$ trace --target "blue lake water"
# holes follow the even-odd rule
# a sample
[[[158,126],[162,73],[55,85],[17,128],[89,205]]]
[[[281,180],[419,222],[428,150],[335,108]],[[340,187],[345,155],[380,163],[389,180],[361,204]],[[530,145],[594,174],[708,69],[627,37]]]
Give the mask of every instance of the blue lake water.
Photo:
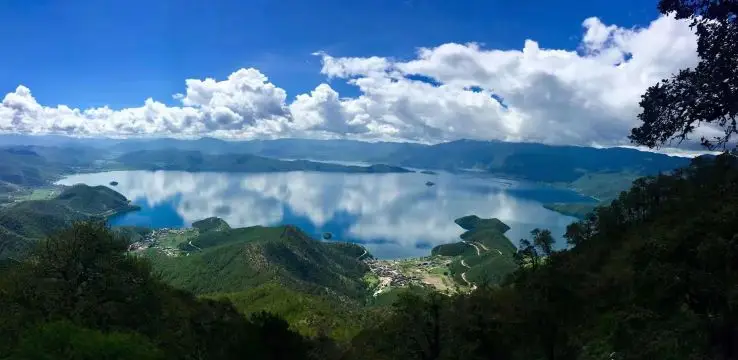
[[[237,174],[229,173],[194,173],[170,171],[120,171],[73,175],[57,182],[66,185],[81,183],[108,186],[121,193],[141,207],[141,211],[127,213],[110,219],[111,225],[138,225],[158,228],[187,227],[194,221],[213,216],[223,218],[233,227],[264,225],[294,224],[318,239],[325,232],[333,233],[333,239],[362,243],[376,256],[382,258],[401,258],[427,255],[433,246],[457,241],[463,230],[454,223],[454,219],[469,214],[499,218],[512,228],[506,234],[515,244],[536,227],[550,229],[560,242],[566,226],[576,219],[544,209],[541,203],[589,201],[584,197],[571,191],[522,182],[470,175],[439,174],[427,175],[418,173],[398,174],[350,174],[303,172]],[[435,186],[425,186],[426,181],[435,182]],[[118,186],[110,186],[110,181],[118,181]]]

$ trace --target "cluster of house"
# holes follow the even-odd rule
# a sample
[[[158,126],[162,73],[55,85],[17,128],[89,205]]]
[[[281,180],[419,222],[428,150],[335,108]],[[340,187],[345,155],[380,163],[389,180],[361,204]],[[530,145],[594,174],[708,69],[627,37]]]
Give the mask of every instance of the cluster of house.
[[[129,245],[128,250],[133,252],[140,251],[153,247],[156,247],[168,256],[176,256],[180,253],[178,249],[169,247],[157,246],[157,240],[162,237],[168,235],[183,235],[188,230],[184,229],[176,229],[163,228],[151,230],[151,232],[145,235],[141,241],[135,242]]]
[[[364,262],[369,266],[371,271],[381,279],[387,279],[386,281],[388,286],[399,287],[403,287],[420,282],[420,278],[415,276],[409,276],[398,270],[396,261],[380,261],[373,259],[369,259]]]

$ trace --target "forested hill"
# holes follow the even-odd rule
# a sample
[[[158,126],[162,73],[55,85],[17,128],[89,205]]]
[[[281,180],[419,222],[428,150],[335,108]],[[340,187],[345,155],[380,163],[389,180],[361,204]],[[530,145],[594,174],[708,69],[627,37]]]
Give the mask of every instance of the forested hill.
[[[511,228],[497,218],[483,219],[475,215],[468,215],[455,220],[456,224],[467,231],[460,235],[461,241],[454,243],[438,245],[432,249],[432,255],[455,257],[449,266],[449,272],[457,282],[475,287],[479,284],[497,285],[503,281],[505,277],[517,268],[514,258],[517,248],[504,234]]]
[[[103,219],[118,213],[137,210],[137,206],[133,205],[122,195],[108,188],[101,186],[92,187],[82,184],[65,188],[54,199],[42,200],[23,201],[0,208],[0,260],[9,256],[17,256],[38,240],[69,226],[75,221],[98,219]]]
[[[217,227],[201,227],[200,233],[190,241],[180,244],[181,248],[188,250],[187,256],[171,257],[159,254],[153,258],[154,267],[168,283],[198,294],[239,292],[267,283],[272,282],[307,293],[359,300],[363,300],[367,290],[361,279],[368,270],[367,265],[357,259],[364,252],[362,247],[356,244],[325,242],[313,239],[294,226],[231,228],[221,221]],[[210,226],[217,221],[211,217]]]

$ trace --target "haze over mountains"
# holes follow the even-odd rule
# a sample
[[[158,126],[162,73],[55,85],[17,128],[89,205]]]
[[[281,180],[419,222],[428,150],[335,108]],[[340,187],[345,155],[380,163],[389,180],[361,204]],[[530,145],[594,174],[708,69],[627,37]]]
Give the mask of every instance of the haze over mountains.
[[[471,169],[523,177],[534,180],[551,181],[572,181],[583,172],[611,172],[629,170],[635,172],[654,173],[671,169],[686,164],[688,160],[677,157],[625,148],[611,148],[601,149],[573,146],[553,146],[531,143],[461,140],[433,145],[391,142],[368,142],[345,140],[278,139],[274,140],[228,141],[211,138],[192,140],[164,139],[92,139],[49,136],[0,135],[0,145],[31,145],[69,147],[85,146],[105,150],[110,156],[144,150],[166,150],[197,151],[208,154],[248,154],[281,159],[300,159],[342,161],[357,161],[375,164],[380,163],[402,166],[451,170]],[[560,170],[545,168],[551,164],[567,164],[567,172],[559,174]],[[557,179],[537,177],[533,172],[548,173],[555,170]]]

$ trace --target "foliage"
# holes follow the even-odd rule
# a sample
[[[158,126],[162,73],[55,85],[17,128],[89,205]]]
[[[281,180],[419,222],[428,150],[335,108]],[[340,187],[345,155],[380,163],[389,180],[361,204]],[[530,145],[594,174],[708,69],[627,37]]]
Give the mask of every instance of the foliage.
[[[503,234],[505,233],[499,231],[495,228],[490,228],[480,227],[466,232],[461,235],[461,239],[471,243],[480,244],[480,245],[484,251],[491,251],[499,254],[499,252],[509,255],[513,253],[517,250],[513,243]],[[488,250],[485,250],[485,246]]]
[[[559,251],[552,250],[550,233],[545,230],[534,230],[530,240],[523,241],[516,257],[522,264],[500,287],[481,287],[472,293],[445,297],[413,297],[400,300],[390,317],[369,327],[355,338],[352,347],[355,358],[378,359],[491,359],[735,359],[738,352],[738,317],[735,311],[738,301],[738,226],[734,219],[738,214],[738,159],[726,154],[715,159],[697,158],[690,167],[670,174],[636,180],[631,190],[622,194],[608,206],[600,207],[580,222],[570,225],[566,236],[572,248]]]
[[[342,301],[333,297],[313,295],[293,290],[275,283],[267,283],[241,292],[222,294],[210,294],[206,297],[229,299],[240,312],[248,315],[264,311],[277,315],[286,320],[294,330],[305,336],[311,337],[326,336],[342,342],[347,342],[360,331],[367,320],[368,312],[362,311],[360,303],[351,301]]]
[[[147,227],[131,226],[117,226],[110,229],[115,235],[127,240],[130,243],[141,241],[148,234],[153,230]]]
[[[53,201],[59,204],[64,205],[75,211],[92,216],[105,216],[124,211],[136,210],[139,207],[130,205],[129,201],[121,194],[105,186],[96,186],[92,187],[84,184],[78,184],[64,189]]]
[[[0,246],[0,258],[20,255],[27,250],[30,245],[37,240],[49,235],[68,226],[74,221],[90,219],[89,217],[54,201],[45,200],[29,201],[17,203],[0,209]]]
[[[462,242],[455,242],[457,243],[444,244],[438,245],[432,248],[431,255],[436,256],[436,255],[443,256],[450,256],[452,257],[465,255],[472,256],[477,254],[474,248]]]
[[[702,137],[701,141],[704,146],[713,149],[727,144],[738,131],[736,120],[738,113],[738,23],[736,19],[738,12],[738,4],[733,0],[722,1],[704,0],[660,0],[659,10],[665,14],[674,12],[678,19],[690,19],[692,28],[696,30],[698,38],[698,53],[700,60],[696,68],[684,69],[677,74],[650,87],[642,97],[640,104],[642,111],[638,117],[642,122],[641,126],[632,130],[630,138],[634,143],[651,147],[655,147],[675,139],[680,141],[685,139],[701,125],[708,124],[721,129],[723,133],[712,138]]]
[[[10,359],[37,360],[69,359],[78,360],[118,359],[123,360],[148,360],[163,359],[161,351],[157,348],[145,337],[138,334],[130,334],[117,332],[105,333],[98,330],[87,329],[66,321],[44,323],[34,328],[27,330],[20,340]]]
[[[341,246],[334,243],[315,240],[293,226],[271,227],[255,226],[200,234],[192,243],[196,248],[185,257],[172,258],[161,255],[153,259],[155,269],[161,273],[163,278],[173,285],[199,294],[231,292],[238,292],[273,281],[311,294],[327,294],[363,300],[366,290],[361,279],[368,269],[366,265],[357,259],[358,246]]]
[[[496,218],[488,219],[482,219],[475,215],[469,215],[454,220],[458,225],[467,230],[460,236],[463,241],[449,244],[438,245],[432,249],[432,255],[437,255],[457,257],[449,266],[451,277],[458,283],[462,285],[468,285],[467,280],[474,284],[498,284],[510,273],[516,269],[517,265],[512,256],[518,250],[504,234],[510,227]],[[463,273],[467,274],[465,282]]]
[[[41,350],[49,358],[61,351],[68,358],[87,358],[108,355],[112,358],[125,358],[156,346],[164,358],[191,359],[232,359],[246,354],[255,359],[280,359],[307,358],[309,353],[319,350],[308,340],[289,330],[286,321],[272,315],[260,313],[244,319],[229,302],[220,300],[196,299],[186,292],[173,289],[151,276],[149,263],[139,257],[128,256],[123,252],[128,244],[99,223],[77,223],[38,244],[28,260],[7,267],[0,278],[0,334],[0,359],[15,355],[20,358],[35,358]],[[156,357],[157,351],[146,351],[146,357]],[[120,348],[130,346],[129,353],[120,354]],[[91,342],[80,343],[83,338]]]
[[[53,233],[69,226],[75,221],[98,219],[102,220],[104,216],[109,216],[121,211],[128,211],[134,209],[122,195],[108,188],[100,186],[94,187],[80,184],[65,189],[57,198],[49,200],[42,200],[24,201],[0,208],[0,242],[0,258],[21,255],[32,243]]]
[[[423,288],[393,289],[377,297],[369,307],[361,307],[358,300],[351,300],[351,278],[360,279],[365,271],[354,255],[358,249],[310,239],[294,227],[234,229],[207,233],[197,241],[202,250],[169,260],[183,267],[167,281],[210,294],[199,299],[184,291],[175,289],[152,276],[147,260],[123,254],[127,243],[99,223],[78,224],[40,243],[26,262],[3,262],[0,282],[0,359],[14,355],[29,357],[38,348],[51,355],[60,348],[84,355],[113,350],[134,338],[139,349],[157,349],[163,358],[197,359],[228,359],[247,354],[252,358],[397,359],[736,359],[738,328],[738,222],[738,159],[727,154],[714,158],[696,158],[690,167],[665,175],[638,179],[630,190],[567,228],[566,238],[571,248],[555,251],[550,232],[536,229],[522,244],[515,257],[521,265],[495,287],[474,272],[482,263],[504,259],[492,250],[452,262],[452,269],[464,259],[472,269],[463,270],[479,286],[475,291],[447,296]],[[82,348],[76,339],[82,336],[93,340]],[[262,310],[272,311],[287,318],[266,314]],[[228,293],[213,294],[219,287]]]

